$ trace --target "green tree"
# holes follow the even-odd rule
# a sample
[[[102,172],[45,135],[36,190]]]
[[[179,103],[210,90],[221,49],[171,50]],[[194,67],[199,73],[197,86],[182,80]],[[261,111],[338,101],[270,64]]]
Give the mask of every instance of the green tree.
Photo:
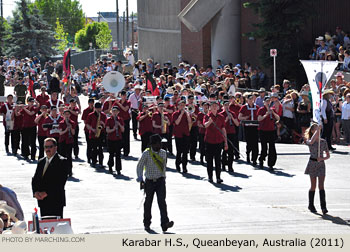
[[[35,0],[34,4],[40,11],[43,16],[45,21],[50,24],[53,28],[56,27],[56,21],[58,17],[59,21],[63,26],[66,33],[68,33],[68,41],[73,42],[76,32],[84,27],[85,19],[81,4],[80,4],[79,0]]]
[[[6,40],[10,35],[10,27],[6,19],[0,17],[0,55],[3,55],[6,49]]]
[[[262,40],[262,52],[260,57],[262,64],[266,67],[272,67],[272,59],[269,54],[270,49],[278,49],[277,66],[277,80],[280,81],[285,78],[288,78],[294,80],[298,79],[302,70],[300,66],[299,60],[304,54],[307,49],[300,38],[302,31],[308,20],[312,15],[311,1],[297,0],[261,0],[257,1],[252,1],[244,3],[244,7],[253,9],[255,13],[259,15],[261,22],[253,25],[256,29],[247,35],[253,36]]]
[[[107,23],[101,23],[100,28],[100,30],[96,37],[96,42],[97,46],[101,49],[108,49],[110,46],[111,41],[112,43],[112,38],[111,31],[109,28]]]
[[[59,20],[57,17],[56,24],[55,34],[54,36],[55,38],[58,42],[58,46],[55,48],[60,51],[64,51],[66,48],[68,44],[68,38],[67,40],[68,35],[69,34],[65,32],[62,24],[60,24]]]
[[[77,45],[77,47],[81,49],[82,50],[87,50],[90,48],[89,43],[92,43],[92,48],[103,49],[107,48],[112,39],[111,32],[106,22],[92,22],[94,23],[88,24],[82,29],[76,33],[75,37],[75,41]]]
[[[15,56],[20,58],[36,56],[43,58],[50,56],[56,53],[53,48],[56,44],[54,33],[50,31],[50,27],[43,19],[38,9],[34,6],[33,8],[29,8],[29,0],[22,0],[16,3],[17,7],[13,13],[13,17],[10,21],[11,31],[11,36],[6,39],[7,48],[6,53],[11,56]]]

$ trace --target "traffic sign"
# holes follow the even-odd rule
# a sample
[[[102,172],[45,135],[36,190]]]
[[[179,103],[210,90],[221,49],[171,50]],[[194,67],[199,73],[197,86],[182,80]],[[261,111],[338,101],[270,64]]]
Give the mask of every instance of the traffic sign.
[[[277,49],[270,49],[270,56],[272,57],[276,57],[277,55]]]

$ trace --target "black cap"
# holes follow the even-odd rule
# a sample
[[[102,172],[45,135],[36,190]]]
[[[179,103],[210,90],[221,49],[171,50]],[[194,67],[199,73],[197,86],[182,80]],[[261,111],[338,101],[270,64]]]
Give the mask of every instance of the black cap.
[[[170,101],[170,97],[168,96],[164,98],[164,101]]]
[[[41,109],[47,109],[47,106],[45,105],[41,105]]]
[[[218,102],[216,101],[210,101],[210,105],[216,104],[217,106],[218,104]]]
[[[179,104],[183,104],[181,103],[186,104],[186,101],[185,100],[181,100],[177,103]]]
[[[66,109],[65,108],[64,113],[69,112],[67,113],[71,113],[70,110]]]
[[[98,102],[96,102],[94,106],[96,108],[101,108],[102,107],[102,103]]]
[[[253,96],[254,95],[250,94],[248,95],[247,96],[248,100],[249,99],[253,98]]]
[[[94,99],[93,98],[89,98],[88,101],[88,103],[94,103]]]
[[[58,108],[56,106],[52,106],[51,105],[50,110],[56,110]]]
[[[265,96],[264,99],[264,101],[269,100],[272,98],[269,96]]]
[[[158,105],[159,106],[164,106],[164,103],[163,102],[159,102]]]
[[[35,99],[33,97],[29,97],[28,100],[28,102],[34,102]]]
[[[228,104],[230,102],[228,100],[224,100],[223,103],[224,104]]]
[[[112,109],[112,111],[115,110],[121,111],[120,110],[118,106],[113,106]]]
[[[70,99],[70,103],[75,102],[77,101],[74,99]]]
[[[188,98],[189,99],[194,99],[194,96],[193,95],[189,95]]]
[[[161,143],[162,139],[160,135],[159,134],[155,134],[151,136],[150,138],[150,142],[151,146],[153,144]]]

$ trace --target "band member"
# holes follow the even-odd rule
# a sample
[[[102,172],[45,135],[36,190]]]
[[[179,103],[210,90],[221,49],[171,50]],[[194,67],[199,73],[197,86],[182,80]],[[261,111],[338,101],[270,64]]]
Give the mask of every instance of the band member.
[[[234,141],[236,134],[237,136],[236,127],[239,126],[239,122],[236,115],[233,111],[229,110],[229,101],[224,101],[223,104],[223,110],[220,114],[225,117],[225,127],[227,135],[228,147],[228,151],[224,150],[222,154],[222,170],[225,171],[225,165],[229,166],[228,167],[228,171],[230,172],[234,172],[233,167],[234,153],[238,151],[234,148],[236,148],[234,145]]]
[[[85,137],[87,145],[87,153],[86,151],[87,158],[87,162],[90,163],[91,163],[91,144],[89,136],[89,131],[87,128],[86,124],[88,115],[94,111],[94,99],[90,98],[88,101],[88,107],[83,111],[82,118],[81,118],[84,122],[85,125],[84,128]]]
[[[153,129],[152,124],[152,112],[148,110],[148,107],[145,103],[143,106],[142,112],[138,115],[137,119],[139,122],[139,133],[141,136],[141,150],[143,153],[145,149],[149,147],[149,141],[150,137],[153,133],[152,134]]]
[[[204,159],[203,161],[205,154],[205,144],[204,140],[205,132],[205,127],[203,123],[204,116],[208,114],[209,112],[209,105],[207,102],[203,102],[202,104],[202,108],[203,108],[201,112],[199,112],[197,119],[198,126],[199,132],[199,141],[200,157],[200,161],[201,165],[204,165]]]
[[[115,158],[115,167],[118,175],[121,175],[122,166],[121,159],[122,138],[122,134],[124,131],[124,121],[118,116],[120,111],[119,112],[119,107],[115,106],[112,109],[112,116],[107,119],[106,124],[106,131],[108,135],[108,145],[109,157],[108,164],[109,170],[112,175],[113,171],[112,168],[114,165],[114,156]]]
[[[80,112],[78,111],[80,111],[77,105],[77,103],[75,99],[71,99],[70,102],[68,109],[70,113],[70,119],[74,122],[75,128],[74,130],[75,132],[74,136],[73,151],[75,158],[76,159],[78,159],[79,151],[78,139],[79,133],[78,116]]]
[[[167,112],[170,118],[172,118],[173,114],[175,111],[176,110],[174,105],[170,104],[170,97],[165,97],[164,100],[164,112]],[[170,155],[174,155],[173,152],[172,143],[173,129],[174,127],[173,122],[170,122],[169,128],[169,132],[167,140],[168,142],[168,150]]]
[[[35,120],[38,109],[34,104],[34,98],[30,97],[28,99],[28,106],[24,106],[22,111],[23,115],[23,135],[22,139],[23,143],[23,154],[25,159],[28,159],[28,156],[31,155],[31,160],[35,161],[36,147],[36,136],[37,132]]]
[[[41,88],[41,94],[36,97],[36,101],[38,102],[40,109],[42,105],[44,105],[48,106],[48,102],[50,98],[46,93],[46,88],[47,87],[43,86]]]
[[[311,212],[316,213],[316,209],[314,205],[314,199],[317,182],[318,178],[318,183],[321,209],[323,214],[326,214],[328,211],[326,205],[326,200],[324,187],[325,175],[325,163],[324,161],[330,158],[327,142],[323,139],[319,139],[322,127],[316,124],[312,124],[305,132],[306,145],[309,145],[310,156],[305,173],[309,175],[310,177],[311,186],[309,192],[309,204],[308,208]],[[325,152],[326,156],[323,156]]]
[[[321,115],[323,123],[324,128],[323,126],[322,138],[326,139],[328,145],[328,149],[332,151],[333,151],[337,148],[332,147],[331,144],[332,133],[333,129],[334,119],[334,109],[332,104],[330,100],[331,96],[335,93],[331,90],[325,90],[323,94],[323,98],[321,104]]]
[[[17,101],[13,114],[14,120],[14,126],[12,134],[13,140],[13,148],[12,146],[13,153],[14,155],[18,155],[17,154],[18,149],[20,149],[20,144],[21,134],[23,139],[23,131],[22,133],[23,126],[23,122],[22,105],[21,101]],[[23,153],[23,147],[21,150],[22,150]]]
[[[100,99],[100,101],[102,105],[102,110],[106,115],[107,116],[111,115],[112,111],[113,104],[114,104],[116,99],[115,98],[114,94],[110,94],[110,95],[107,99],[106,95],[103,95]]]
[[[221,170],[221,153],[224,144],[224,150],[228,149],[226,132],[225,125],[225,120],[224,116],[218,113],[219,105],[217,101],[210,101],[210,110],[209,114],[204,116],[203,123],[206,129],[205,136],[204,140],[206,145],[206,154],[207,166],[208,178],[209,182],[213,183],[213,159],[215,159],[215,167],[217,183],[220,184],[224,181],[220,178]]]
[[[43,125],[45,121],[48,116],[47,111],[47,107],[46,105],[42,105],[40,108],[40,115],[38,115],[35,119],[35,123],[37,124],[38,130],[37,129],[38,134],[37,139],[38,137],[39,147],[39,155],[38,159],[42,159],[40,158],[44,157],[44,140],[45,140],[47,136],[47,132],[43,129]]]
[[[259,128],[261,145],[261,151],[259,159],[259,164],[260,168],[263,168],[263,164],[265,160],[266,156],[268,156],[268,165],[271,171],[275,165],[277,158],[276,150],[275,146],[276,132],[275,124],[280,118],[274,108],[270,108],[270,103],[271,101],[269,96],[265,96],[264,101],[264,107],[259,108],[258,113]]]
[[[246,147],[247,163],[253,162],[253,166],[257,164],[258,152],[259,152],[258,145],[258,124],[256,123],[257,119],[257,112],[259,108],[253,101],[253,97],[251,94],[247,96],[247,104],[243,105],[240,110],[238,118],[241,121],[245,120],[244,125],[244,130],[246,142]],[[252,157],[250,160],[250,153],[252,153]]]
[[[124,90],[120,92],[121,100],[116,100],[114,104],[114,106],[118,106],[120,110],[119,117],[121,117],[124,121],[124,126],[125,130],[123,133],[123,153],[126,158],[129,154],[130,150],[130,116],[129,111],[131,103],[126,99],[126,91]]]
[[[14,122],[12,117],[14,104],[13,103],[13,95],[9,94],[7,97],[7,102],[3,104],[3,105],[0,109],[0,114],[4,115],[3,116],[3,122],[5,130],[5,149],[8,154],[9,151],[9,147],[10,137],[11,135],[11,144],[12,150],[14,146],[12,146],[13,142],[13,137],[12,133],[13,127]]]
[[[54,106],[54,108],[55,106],[58,110],[61,105],[64,105],[63,101],[62,101],[58,99],[58,95],[57,91],[52,91],[51,96],[46,105],[47,105],[48,108],[50,108]]]
[[[236,134],[234,134],[233,143],[234,147],[235,145],[234,152],[234,159],[237,160],[240,158],[239,149],[239,139],[240,127],[243,127],[239,125],[235,127]],[[230,110],[235,113],[237,117],[238,117],[240,109],[241,109],[241,104],[238,103],[238,101],[235,96],[230,96],[229,98],[230,102],[229,109]]]
[[[187,169],[188,157],[187,157],[189,150],[190,133],[189,129],[191,125],[192,121],[190,114],[185,111],[185,101],[183,100],[178,103],[178,109],[173,115],[172,119],[174,123],[174,132],[176,147],[176,160],[175,162],[177,171],[180,172],[180,164],[182,164],[183,173],[187,173]]]
[[[169,220],[167,212],[166,196],[165,175],[166,170],[167,156],[166,151],[161,149],[161,137],[157,134],[151,137],[150,141],[151,147],[147,149],[143,153],[138,163],[137,168],[137,181],[141,183],[141,188],[144,188],[146,196],[144,204],[144,217],[143,221],[146,232],[150,232],[151,218],[152,218],[151,211],[153,199],[156,192],[157,196],[158,204],[160,211],[161,221],[161,225],[163,232],[165,232],[174,225],[174,222]],[[143,172],[145,169],[145,183],[143,177]]]
[[[164,103],[159,103],[158,106],[158,111],[154,113],[153,112],[152,119],[153,133],[155,134],[159,134],[163,139],[167,139],[169,131],[169,127],[171,119],[169,117],[168,113],[163,111],[164,107]],[[165,149],[168,147],[166,146],[162,146],[163,149]]]
[[[91,164],[94,168],[95,167],[97,162],[97,156],[98,158],[99,164],[102,168],[103,166],[103,140],[105,137],[105,131],[104,131],[106,119],[107,119],[105,114],[101,111],[102,107],[102,103],[98,102],[94,105],[95,109],[94,112],[93,112],[89,114],[86,122],[86,126],[89,131],[89,136],[91,144],[92,152],[91,160]]]
[[[132,123],[133,133],[134,139],[137,139],[137,129],[138,123],[137,119],[136,119],[139,113],[139,105],[141,101],[141,86],[137,84],[134,88],[134,93],[131,94],[129,98],[129,100],[131,108]]]
[[[67,158],[67,162],[68,166],[67,168],[69,177],[72,177],[73,173],[72,172],[72,151],[74,140],[74,136],[75,132],[76,124],[71,118],[70,120],[71,114],[70,109],[69,111],[68,109],[64,111],[64,117],[59,124],[59,154]]]
[[[193,95],[189,95],[188,97],[188,101],[187,108],[190,115],[191,120],[190,129],[190,138],[189,143],[190,157],[191,161],[195,161],[196,150],[197,148],[198,134],[197,117],[199,112],[199,108],[194,103],[194,97]]]
[[[54,138],[58,144],[59,136],[59,123],[63,118],[59,113],[58,115],[57,108],[54,106],[52,106],[50,110],[50,114],[45,120],[43,124],[43,130],[46,131],[48,139],[49,138]]]

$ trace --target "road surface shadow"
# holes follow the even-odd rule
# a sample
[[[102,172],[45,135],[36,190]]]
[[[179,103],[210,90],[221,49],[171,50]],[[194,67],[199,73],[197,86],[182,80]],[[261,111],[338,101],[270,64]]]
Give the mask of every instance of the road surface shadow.
[[[336,151],[334,151],[331,153],[343,155],[348,155],[349,153],[350,152],[338,151],[334,150]]]
[[[248,179],[252,176],[250,174],[249,176],[247,175],[242,173],[234,172],[227,172],[230,174],[235,177],[244,178],[244,179]]]
[[[152,229],[148,230],[150,231],[145,230],[146,233],[151,234],[161,234],[157,232]]]
[[[78,159],[74,158],[71,160],[74,162],[83,163],[87,161],[80,158],[76,158]]]
[[[339,217],[334,216],[327,214],[323,215],[318,213],[314,213],[317,215],[321,217],[323,217],[321,218],[328,221],[332,221],[332,223],[340,225],[343,225],[350,226],[350,221],[347,221]]]
[[[126,157],[124,156],[121,157],[125,160],[137,161],[139,159],[137,157],[129,156]]]
[[[79,182],[82,181],[78,178],[75,178],[73,175],[72,177],[68,177],[67,181],[74,182]]]
[[[255,170],[263,170],[272,174],[276,176],[280,176],[287,177],[291,178],[295,176],[295,174],[291,174],[281,171],[284,169],[275,168],[272,170],[269,168],[264,166],[263,168],[259,168],[257,165],[255,168]]]
[[[235,192],[239,192],[242,188],[238,186],[232,186],[225,184],[212,183],[214,187],[219,188],[220,190],[228,192],[228,191]]]
[[[309,151],[308,153],[279,153],[276,155],[281,156],[279,155],[284,156],[293,156],[306,155],[310,155]]]
[[[189,173],[182,173],[182,176],[186,178],[187,179],[188,179],[203,180],[205,178],[203,177]]]
[[[113,176],[116,180],[117,179],[128,181],[132,180],[133,178],[127,176],[122,174],[121,175],[113,174]]]

